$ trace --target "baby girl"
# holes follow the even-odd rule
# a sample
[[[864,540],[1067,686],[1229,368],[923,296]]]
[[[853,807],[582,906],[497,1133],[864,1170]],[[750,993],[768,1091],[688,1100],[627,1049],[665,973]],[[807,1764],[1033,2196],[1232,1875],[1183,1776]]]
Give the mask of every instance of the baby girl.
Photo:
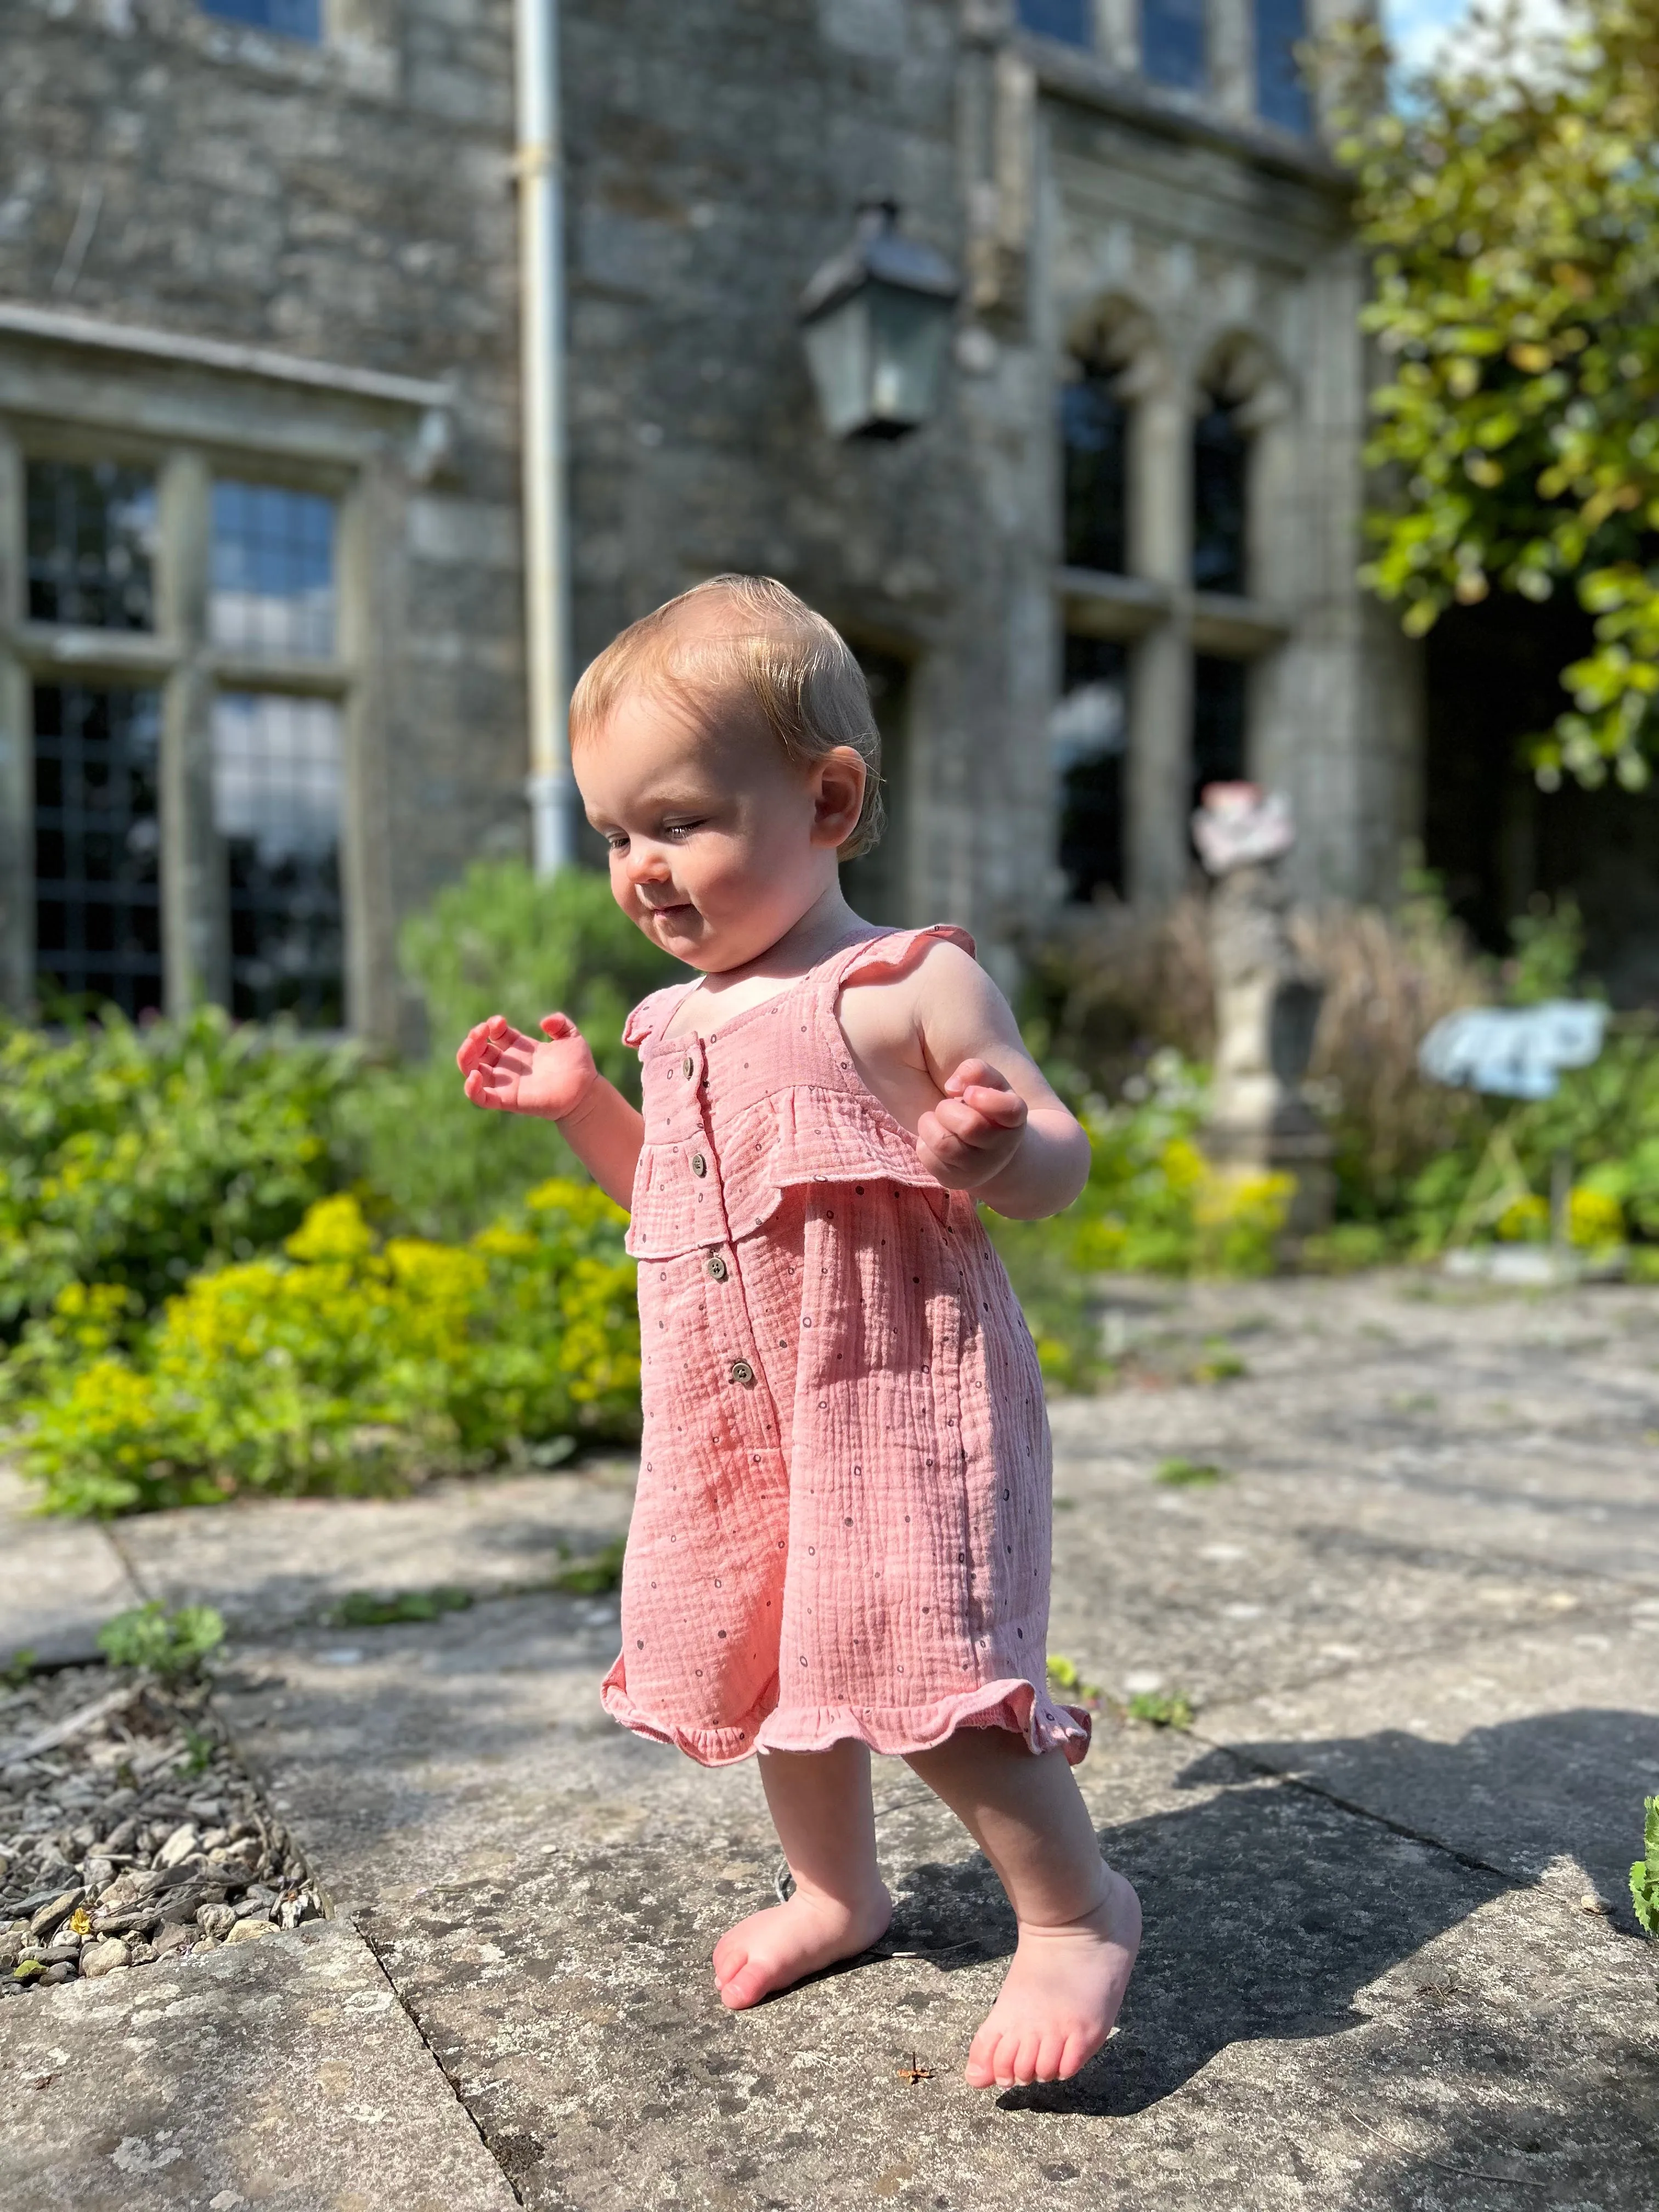
[[[571,708],[572,767],[623,914],[696,975],[644,1000],[626,1027],[643,1060],[643,1115],[602,1077],[574,1024],[553,1012],[533,1041],[496,1016],[471,1030],[457,1055],[474,1103],[553,1120],[601,1187],[632,1212],[628,1248],[638,1258],[644,1407],[641,1469],[622,1579],[622,1654],[603,1685],[605,1705],[625,1726],[713,1765],[754,1754],[793,1886],[789,1899],[731,1928],[713,1953],[718,1993],[736,2009],[877,1943],[892,1912],[877,1865],[869,1753],[899,1755],[964,1823],[999,1876],[1018,1920],[1018,1948],[1000,1996],[971,2044],[966,2079],[981,2088],[1067,2078],[1110,2034],[1139,1939],[1136,1893],[1104,1862],[1071,1768],[1088,1747],[1087,1717],[1052,1703],[1046,1685],[1051,1451],[1032,1340],[975,1208],[1030,1219],[1065,1208],[1086,1179],[1088,1140],[1025,1051],[1010,1009],[955,927],[888,933],[859,919],[842,897],[836,867],[880,835],[879,744],[859,665],[838,633],[775,581],[727,575],[684,594],[624,631],[584,674]]]

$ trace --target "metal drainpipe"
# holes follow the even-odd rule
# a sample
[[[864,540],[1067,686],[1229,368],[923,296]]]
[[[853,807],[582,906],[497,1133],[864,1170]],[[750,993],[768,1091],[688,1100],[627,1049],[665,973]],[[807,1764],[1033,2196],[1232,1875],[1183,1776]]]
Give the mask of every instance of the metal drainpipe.
[[[533,866],[538,876],[550,876],[575,860],[575,833],[567,731],[570,679],[568,531],[566,465],[562,154],[558,88],[559,0],[515,0],[517,134],[516,169],[519,189],[522,404],[522,465],[530,772],[526,788],[532,815]]]

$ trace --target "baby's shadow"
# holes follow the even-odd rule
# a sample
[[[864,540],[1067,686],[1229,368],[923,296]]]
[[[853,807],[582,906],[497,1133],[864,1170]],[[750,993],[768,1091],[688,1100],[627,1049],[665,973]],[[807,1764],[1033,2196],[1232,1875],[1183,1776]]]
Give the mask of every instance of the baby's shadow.
[[[1146,1936],[1117,2033],[1101,2055],[1071,2081],[1006,2092],[1003,2108],[1126,2117],[1160,2102],[1235,2042],[1325,2038],[1365,2022],[1356,1993],[1499,1893],[1504,1880],[1404,1840],[1394,1829],[1342,1809],[1316,1795],[1261,1779],[1220,1753],[1205,1762],[1207,1780],[1239,1780],[1195,1805],[1102,1832],[1104,1856],[1133,1881],[1142,1901]],[[978,1856],[957,1866],[920,1865],[904,1883],[893,1930],[879,1953],[916,1952],[947,1972],[1012,1954],[1015,1924],[990,1868]]]

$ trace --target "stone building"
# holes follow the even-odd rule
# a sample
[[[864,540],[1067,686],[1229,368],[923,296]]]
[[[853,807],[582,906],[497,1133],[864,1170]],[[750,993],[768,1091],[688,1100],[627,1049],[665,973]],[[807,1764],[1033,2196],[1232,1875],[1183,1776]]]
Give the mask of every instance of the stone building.
[[[1194,785],[1246,769],[1291,793],[1309,890],[1380,892],[1415,807],[1408,665],[1353,586],[1365,369],[1342,192],[1291,64],[1300,0],[568,0],[560,23],[567,257],[569,600],[575,665],[659,599],[721,568],[776,573],[839,623],[866,659],[888,742],[892,834],[857,886],[882,918],[959,917],[1005,968],[1030,921],[1103,886],[1156,901],[1185,880]],[[494,0],[0,0],[0,969],[14,1004],[44,988],[106,994],[136,1010],[208,993],[243,1012],[397,1033],[396,927],[472,857],[527,846],[513,8]],[[874,190],[963,274],[950,366],[933,417],[906,439],[836,441],[821,427],[796,320],[799,292]]]

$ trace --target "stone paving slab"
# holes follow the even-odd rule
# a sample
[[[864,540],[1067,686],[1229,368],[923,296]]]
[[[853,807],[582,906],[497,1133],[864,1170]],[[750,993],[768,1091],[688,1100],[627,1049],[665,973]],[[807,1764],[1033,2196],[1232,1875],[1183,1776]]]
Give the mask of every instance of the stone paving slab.
[[[594,1552],[627,1530],[635,1463],[606,1459],[588,1462],[579,1471],[440,1483],[403,1499],[250,1500],[206,1510],[188,1509],[132,1517],[118,1524],[115,1537],[137,1581],[169,1606],[211,1601],[239,1627],[315,1620],[349,1589],[387,1595],[445,1585],[489,1595],[547,1583],[572,1556]]]
[[[911,2206],[965,2212],[1063,2203],[1334,2212],[1652,2207],[1659,2148],[1655,1950],[1632,1934],[1621,1881],[1659,1769],[1659,1295],[1620,1288],[1529,1298],[1386,1279],[1352,1283],[1122,1288],[1120,1336],[1152,1386],[1057,1405],[1055,1646],[1115,1694],[1151,1680],[1189,1690],[1200,1706],[1193,1736],[1102,1722],[1079,1780],[1107,1850],[1143,1890],[1148,1939],[1119,2036],[1073,2085],[986,2099],[960,2082],[965,2046],[999,1981],[1012,1932],[997,1889],[963,1834],[900,1765],[878,1763],[878,1833],[900,1918],[878,1954],[738,2017],[714,1997],[708,1954],[724,1925],[769,1899],[776,1857],[753,1764],[711,1774],[613,1727],[596,1696],[617,1638],[615,1598],[574,1599],[543,1589],[562,1541],[588,1548],[623,1525],[628,1470],[441,1487],[398,1506],[256,1507],[123,1523],[117,1534],[147,1589],[222,1603],[238,1624],[219,1705],[343,1911],[353,1913],[524,2203],[555,2212],[636,2207]],[[433,1623],[347,1632],[319,1619],[341,1589],[465,1583],[483,1601]],[[1170,1384],[1212,1340],[1235,1347],[1250,1371],[1223,1385]],[[1218,1462],[1232,1478],[1207,1491],[1160,1486],[1159,1460]],[[388,2103],[430,2080],[419,2038],[385,2074]],[[1577,1907],[1592,1882],[1620,1907],[1611,1921]],[[913,2050],[932,2079],[899,2080]]]
[[[1408,2206],[1489,2201],[1649,2208],[1659,2145],[1653,1968],[1645,1953],[1543,1892],[1523,1892],[1304,1792],[1246,1778],[1187,1789],[1144,1770],[1110,1778],[1122,1814],[1102,1842],[1142,1889],[1150,1933],[1118,2037],[1073,2084],[989,2098],[966,2089],[959,2068],[1012,1949],[1012,1927],[990,1874],[916,1786],[882,1821],[900,1917],[878,1954],[738,2016],[720,2008],[708,1978],[708,1949],[728,1920],[768,1899],[772,1853],[757,1818],[750,1836],[711,1832],[700,1853],[650,1839],[525,1863],[493,1880],[435,1884],[395,1917],[367,1920],[393,1975],[526,2205],[610,2212],[641,2206],[914,2206],[988,2212],[1043,2203],[1146,2207]],[[901,2079],[913,2051],[931,2080]]]
[[[9,2212],[202,2212],[270,2203],[320,2212],[507,2212],[515,2197],[362,1936],[344,1923],[321,1923],[149,1970],[131,1970],[12,2000],[0,2010],[0,2201]]]
[[[97,1658],[96,1631],[111,1615],[139,1601],[140,1594],[121,1556],[100,1525],[45,1519],[33,1512],[37,1494],[12,1471],[0,1464],[0,1524],[5,1530],[6,1571],[0,1595],[0,1662],[27,1649],[43,1662],[59,1663]]]
[[[1659,1793],[1659,1607],[1625,1637],[1560,1628],[1486,1638],[1455,1655],[1444,1651],[1205,1711],[1202,1735],[1251,1765],[1316,1784],[1321,1790],[1523,1881],[1550,1880],[1574,1899],[1597,1893],[1633,1936],[1637,1931],[1626,1878],[1640,1838],[1637,1818],[1644,1795]]]

